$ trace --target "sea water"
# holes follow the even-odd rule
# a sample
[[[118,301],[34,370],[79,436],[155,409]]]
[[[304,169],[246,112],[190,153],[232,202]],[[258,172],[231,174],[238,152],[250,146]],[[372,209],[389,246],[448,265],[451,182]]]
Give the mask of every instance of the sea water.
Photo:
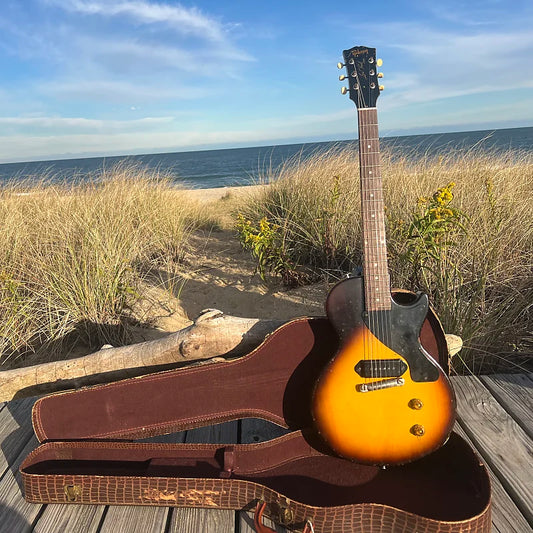
[[[327,150],[334,146],[356,146],[354,140],[342,141],[195,151],[124,156],[100,157],[0,164],[0,181],[10,180],[33,179],[39,181],[44,177],[57,180],[81,180],[97,178],[103,171],[111,169],[118,164],[130,164],[159,170],[165,175],[171,176],[174,181],[189,188],[210,188],[252,184],[293,158],[304,158],[318,151]],[[392,137],[381,138],[381,146],[412,157],[425,154],[433,155],[447,152],[454,149],[466,151],[478,148],[490,150],[533,150],[533,127]]]

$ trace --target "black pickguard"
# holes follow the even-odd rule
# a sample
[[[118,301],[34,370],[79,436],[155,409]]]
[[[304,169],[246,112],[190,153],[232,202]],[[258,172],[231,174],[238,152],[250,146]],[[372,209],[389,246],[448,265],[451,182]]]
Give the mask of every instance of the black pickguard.
[[[391,297],[391,310],[383,311],[363,312],[363,320],[372,333],[384,344],[389,348],[406,359],[409,365],[411,377],[415,382],[436,381],[439,376],[439,371],[419,342],[419,336],[422,325],[430,305],[426,294],[419,294],[416,301],[409,305],[398,305]]]
[[[435,381],[439,378],[440,370],[437,364],[421,345],[419,340],[420,330],[428,312],[429,302],[426,294],[418,294],[413,302],[408,304],[398,304],[391,296],[391,309],[386,311],[375,311],[367,313],[364,308],[364,291],[362,278],[350,278],[337,284],[331,291],[326,303],[327,314],[342,341],[347,339],[356,328],[364,323],[380,341],[407,361],[411,377],[415,382],[430,382]]]

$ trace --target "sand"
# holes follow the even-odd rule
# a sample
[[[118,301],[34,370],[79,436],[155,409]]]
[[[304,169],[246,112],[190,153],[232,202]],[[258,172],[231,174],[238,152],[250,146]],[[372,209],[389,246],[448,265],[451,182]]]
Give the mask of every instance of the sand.
[[[266,285],[255,271],[255,264],[248,251],[242,249],[233,230],[227,230],[208,232],[204,231],[195,233],[191,240],[191,247],[185,258],[185,271],[183,280],[180,284],[178,297],[173,301],[167,300],[155,324],[158,329],[164,331],[175,331],[187,326],[205,309],[217,309],[233,316],[261,318],[273,318],[287,320],[302,316],[324,316],[324,303],[328,288],[325,283],[321,283],[287,290],[274,280]],[[225,197],[252,193],[263,185],[243,187],[228,187],[212,189],[196,189],[187,191],[191,198],[203,202],[216,202]]]
[[[226,197],[247,194],[251,194],[260,189],[266,187],[263,185],[251,185],[247,186],[236,186],[216,188],[198,189],[188,189],[186,192],[193,200],[203,202],[212,202],[220,200]]]

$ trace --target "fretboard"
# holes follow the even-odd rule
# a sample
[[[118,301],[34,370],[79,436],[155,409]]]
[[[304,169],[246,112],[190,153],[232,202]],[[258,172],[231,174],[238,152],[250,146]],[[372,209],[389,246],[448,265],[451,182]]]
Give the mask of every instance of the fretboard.
[[[379,146],[379,140],[376,108],[359,108],[358,112],[359,126],[359,145],[362,223],[363,255],[363,269],[365,292],[365,307],[367,311],[387,310],[391,308],[390,299],[390,282],[388,270],[383,195]]]

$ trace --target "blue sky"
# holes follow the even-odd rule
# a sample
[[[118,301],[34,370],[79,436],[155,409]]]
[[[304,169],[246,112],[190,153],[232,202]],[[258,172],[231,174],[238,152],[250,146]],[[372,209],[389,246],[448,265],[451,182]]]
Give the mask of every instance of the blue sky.
[[[3,0],[0,15],[0,162],[94,155],[126,154],[354,138],[356,134],[356,108],[341,92],[336,65],[344,49],[357,45],[375,46],[383,62],[385,90],[377,102],[382,136],[533,125],[533,3],[529,0],[476,0],[337,2],[313,0],[227,1],[202,0],[180,3],[170,0]]]

